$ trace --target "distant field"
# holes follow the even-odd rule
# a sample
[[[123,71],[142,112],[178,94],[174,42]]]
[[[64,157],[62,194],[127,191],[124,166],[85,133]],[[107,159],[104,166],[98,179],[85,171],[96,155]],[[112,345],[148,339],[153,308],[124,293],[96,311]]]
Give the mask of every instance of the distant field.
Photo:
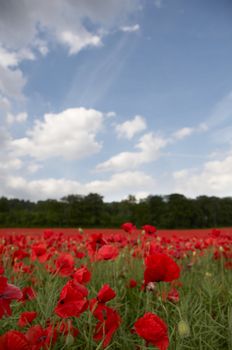
[[[37,234],[41,234],[45,231],[50,230],[56,233],[61,233],[69,235],[74,235],[80,232],[77,228],[0,228],[0,235],[11,234]],[[208,228],[209,229],[194,229],[176,230],[178,229],[172,230],[157,230],[157,234],[162,237],[170,237],[170,238],[174,236],[186,238],[191,237],[195,237],[200,238],[207,237],[211,233],[212,229]],[[124,234],[122,229],[114,229],[100,228],[98,229],[83,229],[85,234],[101,233],[104,235],[120,233]],[[232,235],[232,227],[230,228],[220,228],[220,231],[223,233]],[[142,230],[138,229],[134,231],[135,236]]]

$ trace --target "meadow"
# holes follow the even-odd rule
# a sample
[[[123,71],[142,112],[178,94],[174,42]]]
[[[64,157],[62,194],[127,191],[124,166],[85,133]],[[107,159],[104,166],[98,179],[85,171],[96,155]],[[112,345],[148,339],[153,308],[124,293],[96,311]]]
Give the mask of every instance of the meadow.
[[[210,350],[232,350],[232,229],[183,230],[157,231],[155,227],[148,224],[137,230],[132,223],[125,223],[119,230],[46,229],[0,229],[0,350],[78,349],[95,350],[101,349],[124,350],[160,349],[181,350],[189,349]]]

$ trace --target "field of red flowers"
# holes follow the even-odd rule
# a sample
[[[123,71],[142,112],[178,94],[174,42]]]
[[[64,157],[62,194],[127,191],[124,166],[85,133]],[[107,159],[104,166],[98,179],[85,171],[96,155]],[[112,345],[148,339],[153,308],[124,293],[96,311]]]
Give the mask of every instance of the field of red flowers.
[[[140,349],[180,350],[184,349],[217,350],[232,349],[232,229],[225,229],[158,231],[152,225],[146,225],[139,230],[130,223],[125,223],[119,230],[105,229],[90,230],[74,229],[0,229],[0,350],[79,349],[123,349],[127,350]]]

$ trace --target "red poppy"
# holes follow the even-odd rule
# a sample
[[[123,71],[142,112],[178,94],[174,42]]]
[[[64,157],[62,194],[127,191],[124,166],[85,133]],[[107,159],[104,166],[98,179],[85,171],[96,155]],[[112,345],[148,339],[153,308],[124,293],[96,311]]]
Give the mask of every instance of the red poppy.
[[[87,245],[89,252],[93,253],[95,252],[104,245],[106,244],[106,242],[101,233],[95,233],[97,234],[92,234],[89,239],[89,243],[88,241]]]
[[[137,285],[137,281],[133,279],[130,279],[129,283],[129,287],[131,288],[135,288]]]
[[[104,245],[98,250],[96,258],[98,259],[96,260],[113,260],[118,256],[119,252],[118,248],[114,246],[107,244],[108,245]]]
[[[173,280],[178,279],[180,275],[180,269],[179,267],[173,259],[167,255],[163,253],[155,253],[157,254],[152,254],[146,257],[145,262],[146,268],[144,272],[144,279],[145,285],[149,283],[150,282],[158,282],[162,281],[169,282]]]
[[[133,223],[129,222],[125,222],[127,223],[123,223],[121,226],[121,230],[122,228],[125,232],[129,233],[133,233],[131,232],[136,229],[136,227]]]
[[[21,299],[23,295],[20,289],[14,285],[10,284],[7,283],[7,278],[3,276],[0,276],[0,320],[3,316],[4,315],[11,315],[12,313],[10,306],[11,301],[13,300],[17,300]]]
[[[32,251],[31,258],[32,262],[33,261],[37,259],[42,263],[46,261],[47,261],[48,257],[47,250],[47,246],[43,243],[37,243],[31,246]]]
[[[29,325],[37,316],[37,312],[31,311],[33,312],[26,312],[28,311],[21,313],[18,323],[19,327],[23,327]]]
[[[173,288],[168,292],[167,299],[170,301],[174,303],[177,303],[179,300],[179,293],[177,289]]]
[[[63,318],[72,317],[72,316],[79,317],[81,313],[85,311],[88,307],[88,303],[86,298],[88,294],[88,291],[86,287],[82,285],[77,283],[73,280],[69,280],[63,288],[61,292],[59,300],[55,309],[55,313],[59,316]]]
[[[90,309],[95,317],[99,320],[96,326],[94,336],[94,340],[99,341],[103,340],[104,339],[103,343],[103,347],[107,347],[109,344],[111,340],[113,335],[120,325],[121,323],[121,319],[117,311],[113,309],[108,307],[103,303],[98,303],[97,299],[92,299],[90,302]]]
[[[146,340],[148,346],[149,342],[150,343],[156,347],[161,350],[165,350],[168,349],[169,341],[168,337],[167,326],[163,320],[161,319],[156,315],[150,312],[146,312],[144,316],[140,318],[135,322],[134,327],[137,334],[141,337]]]
[[[48,327],[43,329],[40,325],[36,325],[32,327],[26,332],[26,337],[29,342],[31,346],[30,350],[40,350],[41,348],[45,349],[49,349],[51,344],[55,343],[57,336],[56,330],[51,326]]]
[[[22,289],[22,298],[19,300],[23,302],[30,300],[33,300],[36,296],[36,294],[32,287],[25,287],[23,288]]]
[[[89,270],[88,270],[86,266],[83,266],[78,269],[77,269],[73,275],[74,280],[79,283],[82,284],[88,283],[89,282],[91,278],[91,274]]]
[[[103,285],[99,292],[98,291],[97,300],[101,303],[105,303],[109,301],[115,297],[116,295],[115,291],[112,289],[111,288],[108,284],[104,284],[106,285]]]
[[[30,345],[27,339],[24,334],[19,332],[20,331],[13,330],[11,330],[1,336],[0,337],[0,350],[16,350],[14,349],[21,350],[32,350]]]
[[[64,277],[68,277],[69,276],[73,273],[74,265],[74,259],[72,255],[67,253],[64,253],[60,255],[56,261],[56,269],[60,276]]]
[[[145,231],[145,233],[150,235],[155,234],[157,230],[155,226],[149,225],[145,225],[141,228]]]

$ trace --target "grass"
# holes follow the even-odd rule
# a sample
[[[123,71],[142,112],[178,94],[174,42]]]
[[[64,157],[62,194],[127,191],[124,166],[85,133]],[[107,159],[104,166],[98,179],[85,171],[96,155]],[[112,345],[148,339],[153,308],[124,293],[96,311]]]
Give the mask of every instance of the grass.
[[[103,284],[107,283],[116,291],[116,297],[107,304],[118,311],[122,319],[122,324],[114,335],[110,344],[104,349],[111,350],[154,349],[154,345],[146,348],[144,340],[131,331],[136,320],[147,311],[153,312],[167,323],[170,344],[168,350],[232,350],[232,274],[230,270],[224,269],[224,259],[214,260],[212,251],[208,249],[202,257],[200,251],[189,252],[184,259],[178,261],[181,267],[181,280],[182,286],[178,288],[180,296],[179,302],[173,303],[161,297],[163,293],[169,289],[169,283],[161,282],[157,283],[154,291],[141,290],[144,268],[142,259],[132,257],[128,246],[121,251],[117,259],[112,261],[97,261],[92,263],[88,257],[80,261],[76,260],[76,267],[85,264],[92,271],[92,277],[87,286],[89,291],[88,299],[96,297],[97,293]],[[21,288],[33,282],[37,297],[33,300],[24,304],[17,302],[12,302],[12,316],[0,319],[0,334],[12,329],[22,330],[16,325],[22,311],[38,311],[38,317],[33,323],[45,327],[49,319],[52,325],[61,319],[53,312],[59,298],[60,291],[69,278],[65,278],[50,274],[42,263],[34,262],[33,274],[15,273],[12,269],[10,259],[3,256],[3,262],[6,277],[16,285]],[[64,349],[73,350],[96,350],[102,348],[102,343],[93,342],[93,336],[96,320],[90,311],[86,310],[79,318],[72,317],[74,327],[78,327],[79,333],[77,337],[68,336],[60,336],[55,344],[48,348],[58,350]],[[189,327],[189,333],[179,334],[178,325],[181,320]],[[129,282],[133,277],[139,284],[134,288],[128,288]],[[25,264],[31,264],[30,258],[24,258]],[[194,261],[193,265],[189,263]]]

